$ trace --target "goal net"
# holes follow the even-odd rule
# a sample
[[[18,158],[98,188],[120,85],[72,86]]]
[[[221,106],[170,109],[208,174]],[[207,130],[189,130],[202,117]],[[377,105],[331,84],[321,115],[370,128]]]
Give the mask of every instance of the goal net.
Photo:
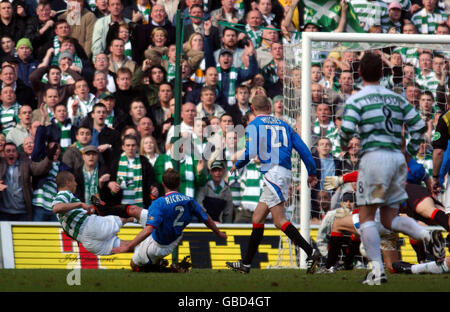
[[[427,122],[428,130],[419,152],[415,157],[431,174],[432,166],[431,158],[432,152],[431,141],[439,114],[445,110],[446,96],[448,92],[448,76],[450,53],[450,35],[416,35],[361,33],[333,33],[303,32],[300,42],[284,45],[284,63],[283,77],[284,87],[283,93],[284,114],[288,120],[295,120],[295,128],[321,166],[321,175],[336,175],[332,172],[348,173],[356,169],[360,147],[358,138],[351,139],[346,154],[341,151],[338,133],[345,100],[363,86],[358,73],[359,60],[365,52],[370,51],[381,54],[383,61],[383,77],[380,84],[404,96],[419,111],[422,118]],[[309,241],[312,228],[314,245],[316,230],[322,222],[328,210],[338,208],[343,193],[352,191],[351,185],[346,185],[337,191],[331,192],[323,190],[323,182],[312,190],[307,185],[307,171],[296,153],[292,170],[293,178],[287,210],[292,222],[299,225],[302,236]],[[306,254],[302,251],[298,253],[285,234],[280,234],[278,261],[274,267],[295,267],[306,268]],[[320,158],[327,154],[327,149],[334,162],[321,162]],[[326,252],[326,246],[319,246],[322,253]]]

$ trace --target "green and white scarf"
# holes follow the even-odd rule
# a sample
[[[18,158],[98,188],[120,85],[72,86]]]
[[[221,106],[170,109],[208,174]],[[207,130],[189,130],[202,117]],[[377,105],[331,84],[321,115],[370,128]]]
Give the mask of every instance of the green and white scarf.
[[[54,53],[52,54],[56,57],[58,54],[59,56],[60,48],[60,43],[58,39],[58,36],[55,36],[53,42]]]
[[[112,128],[114,123],[114,109],[107,117],[105,120],[106,127],[107,126]]]
[[[337,127],[335,127],[332,133],[328,134],[327,135],[331,142],[331,153],[334,157],[339,158],[341,158],[341,149],[339,135],[339,128]]]
[[[332,135],[335,130],[335,125],[333,121],[330,121],[329,125],[328,125],[326,133],[326,137],[328,138]],[[313,128],[313,133],[318,136],[321,136],[321,127],[317,119],[314,123]]]
[[[71,78],[73,79],[73,78],[70,74],[66,73],[61,73],[61,80],[60,85],[66,85],[68,80]],[[44,74],[41,79],[41,82],[47,84],[48,82],[48,78],[47,74]]]
[[[49,120],[52,120],[54,118],[54,114],[53,112],[47,104],[45,104],[45,107],[47,110]]]
[[[91,11],[94,12],[96,8],[95,0],[88,0],[88,4],[90,8]]]
[[[166,78],[167,82],[171,82],[175,77],[176,67],[174,63],[170,62],[169,57],[168,59],[167,55],[163,55],[162,58],[163,60],[167,60],[168,62],[167,70],[166,74]]]
[[[245,30],[252,42],[252,45],[253,43],[255,49],[259,48],[261,46],[262,34],[262,30],[260,29],[256,30],[258,31],[253,31],[248,24],[246,24],[245,29]]]
[[[21,106],[21,105],[16,102],[12,105],[10,107],[6,108],[2,105],[0,107],[0,122],[3,128],[2,133],[6,136],[12,128],[14,128],[19,121],[18,117],[18,113]]]
[[[90,199],[92,195],[94,195],[98,194],[98,167],[95,168],[91,174],[86,170],[84,166],[83,167],[83,171],[85,190],[85,202],[89,204],[91,204],[91,203]]]
[[[61,131],[60,145],[62,150],[63,151],[64,151],[72,144],[71,135],[71,131],[72,125],[70,121],[68,121],[64,124],[60,123],[59,121],[55,120],[55,122],[58,126]]]
[[[235,105],[236,103],[235,92],[236,88],[236,84],[238,76],[238,72],[234,66],[233,65],[230,69],[229,76],[228,97],[228,101],[227,101],[229,105]],[[218,84],[219,90],[224,91],[222,86],[222,70],[220,66],[220,65],[217,66],[218,76]]]
[[[75,147],[80,151],[81,152],[84,147],[82,146],[80,142],[76,141],[76,142],[71,145]]]
[[[195,171],[193,159],[191,155],[184,155],[183,159],[180,160],[180,177],[181,179],[179,192],[191,197],[195,197],[195,186],[194,182],[195,178],[194,169]],[[164,166],[164,171],[173,167],[172,159],[170,155],[166,153],[166,160]]]
[[[143,208],[142,172],[142,168],[139,155],[134,158],[132,166],[130,167],[128,158],[125,153],[122,153],[119,162],[118,170],[117,175],[117,182],[121,187],[123,191],[123,195],[122,199],[121,204],[136,205]]]
[[[130,41],[129,40],[125,43],[124,48],[124,55],[130,59],[132,58],[132,46]]]
[[[121,187],[123,191],[122,204],[127,205],[135,205],[144,208],[144,203],[142,189],[142,171],[141,160],[138,155],[134,158],[133,163],[131,169],[126,153],[121,153],[119,163],[119,167],[117,170],[117,182]]]

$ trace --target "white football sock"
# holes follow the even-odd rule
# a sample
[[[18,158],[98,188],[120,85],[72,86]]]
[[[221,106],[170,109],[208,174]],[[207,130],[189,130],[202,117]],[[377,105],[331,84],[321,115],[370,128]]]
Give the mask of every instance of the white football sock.
[[[413,265],[411,268],[412,273],[414,274],[427,273],[440,274],[444,273],[449,272],[449,269],[445,261],[443,263],[439,264],[438,264],[434,261],[432,262],[428,262],[426,263]]]
[[[423,241],[427,243],[431,239],[430,232],[423,227],[418,224],[415,220],[409,217],[401,216],[396,216],[392,221],[391,225],[391,229],[396,232],[400,232],[405,234],[413,238],[413,239]]]
[[[368,221],[361,224],[360,228],[361,236],[361,240],[365,248],[367,256],[369,260],[378,264],[382,274],[384,272],[384,268],[381,254],[380,243],[380,238],[378,230],[375,221]]]

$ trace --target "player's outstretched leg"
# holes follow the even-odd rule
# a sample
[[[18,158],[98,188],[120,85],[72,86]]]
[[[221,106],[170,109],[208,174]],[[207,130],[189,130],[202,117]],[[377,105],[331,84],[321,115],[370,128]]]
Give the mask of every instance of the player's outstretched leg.
[[[400,262],[394,262],[392,265],[395,272],[396,273],[400,273],[409,274],[413,273],[411,271],[412,264],[402,261],[398,261]]]
[[[99,215],[103,216],[110,215],[114,215],[118,216],[122,218],[128,218],[132,217],[139,221],[141,218],[141,213],[142,209],[140,207],[133,205],[123,205],[107,206],[105,202],[101,201],[99,197],[93,194],[90,199],[95,208]]]
[[[399,262],[393,263],[393,266],[396,272],[396,273],[417,274],[427,273],[436,274],[450,273],[449,265],[450,267],[450,257],[445,259],[445,261],[439,262],[434,261],[425,263],[417,264],[413,265],[405,262]]]
[[[395,216],[392,220],[390,227],[393,231],[403,233],[417,240],[422,240],[426,245],[428,250],[434,257],[436,261],[442,261],[445,256],[445,242],[443,237],[441,231],[435,230],[430,232],[425,229],[418,224],[415,220],[409,217],[405,216]]]
[[[131,216],[129,215],[128,215],[126,211],[127,205],[123,205],[107,206],[106,203],[101,200],[98,196],[94,195],[92,195],[90,199],[92,203],[99,215],[103,216],[110,215],[114,215],[118,216],[122,218],[127,218]]]

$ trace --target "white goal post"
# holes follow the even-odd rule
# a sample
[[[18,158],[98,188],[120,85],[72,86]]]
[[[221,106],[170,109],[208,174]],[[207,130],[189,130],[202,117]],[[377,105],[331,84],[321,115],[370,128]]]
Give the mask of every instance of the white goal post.
[[[311,54],[314,42],[348,42],[371,43],[369,44],[379,43],[385,45],[391,44],[414,45],[424,44],[443,45],[443,50],[450,50],[450,35],[391,34],[365,33],[334,33],[330,32],[326,33],[318,32],[303,32],[301,42],[301,116],[301,136],[306,145],[310,148],[312,143],[311,136],[311,111],[312,107],[311,84]],[[307,183],[308,176],[305,166],[302,165],[300,180],[300,200],[301,204],[300,215],[300,231],[303,237],[308,241],[310,240],[311,193]],[[306,255],[302,249],[300,256],[300,268],[306,268]]]

